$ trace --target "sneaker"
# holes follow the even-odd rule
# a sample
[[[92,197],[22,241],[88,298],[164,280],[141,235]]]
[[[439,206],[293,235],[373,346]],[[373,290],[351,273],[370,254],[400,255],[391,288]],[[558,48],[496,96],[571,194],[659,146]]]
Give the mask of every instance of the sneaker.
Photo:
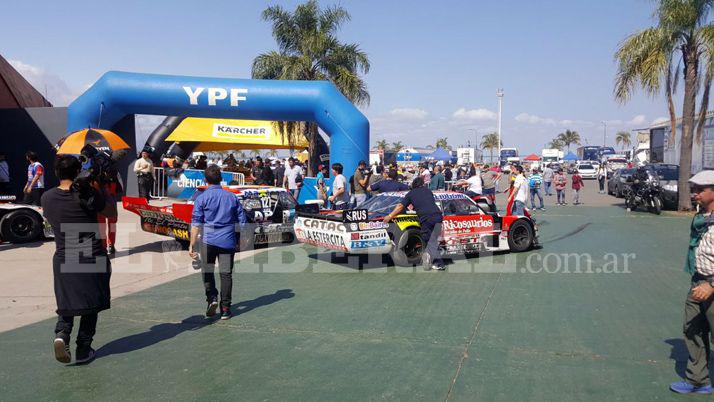
[[[116,250],[114,246],[110,244],[110,245],[107,246],[107,254],[115,254],[116,252]]]
[[[538,208],[542,211],[546,211],[546,208],[544,207]]]
[[[63,337],[57,336],[54,340],[53,344],[54,348],[55,357],[57,361],[62,363],[67,364],[71,362],[71,354],[69,344],[69,338],[65,339]]]
[[[88,363],[94,360],[96,353],[94,349],[89,346],[78,346],[76,350],[76,359],[75,363],[79,365]]]
[[[206,317],[211,317],[215,316],[217,308],[218,308],[219,304],[216,300],[212,300],[214,301],[209,302],[207,307],[206,314],[205,312]]]
[[[438,264],[434,264],[432,265],[431,266],[431,270],[438,271],[444,271],[446,266]]]
[[[230,308],[231,307],[222,307],[221,310],[222,311],[221,314],[220,319],[223,320],[227,320],[231,318],[232,314]]]
[[[681,381],[679,382],[675,382],[670,385],[670,390],[671,390],[677,393],[684,394],[694,393],[699,394],[712,394],[712,385],[706,385],[697,387],[691,384],[686,381]]]

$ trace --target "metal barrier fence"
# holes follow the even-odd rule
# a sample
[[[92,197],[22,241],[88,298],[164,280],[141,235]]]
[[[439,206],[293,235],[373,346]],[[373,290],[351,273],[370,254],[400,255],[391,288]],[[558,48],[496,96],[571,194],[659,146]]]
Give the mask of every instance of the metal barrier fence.
[[[154,167],[154,181],[152,190],[149,197],[156,199],[162,199],[166,198],[167,182],[165,173],[165,169],[161,167]]]
[[[165,168],[161,167],[154,167],[154,182],[150,197],[156,199],[163,199],[167,197],[167,190],[168,182]],[[245,176],[243,173],[231,172],[222,172],[231,174],[231,180],[228,182],[235,182],[239,185],[245,185]],[[191,169],[187,169],[184,171],[191,171],[204,172],[201,170]]]

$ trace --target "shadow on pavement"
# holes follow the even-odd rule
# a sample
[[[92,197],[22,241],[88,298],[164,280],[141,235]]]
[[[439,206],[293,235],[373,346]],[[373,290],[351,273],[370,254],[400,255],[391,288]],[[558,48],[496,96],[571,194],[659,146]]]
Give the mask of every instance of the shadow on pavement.
[[[147,331],[127,336],[110,342],[100,347],[97,351],[96,357],[101,358],[116,354],[121,354],[136,351],[156,344],[174,337],[188,331],[194,331],[213,324],[218,321],[218,315],[213,319],[208,319],[201,315],[196,315],[185,318],[180,323],[164,323],[153,326]],[[294,297],[295,295],[292,289],[283,289],[277,291],[273,294],[261,296],[255,299],[241,302],[233,306],[233,312],[236,314],[244,314],[257,308],[277,302],[284,299],[288,299]]]
[[[328,252],[324,253],[313,253],[308,256],[309,258],[318,262],[325,262],[342,266],[343,267],[355,270],[372,269],[376,269],[390,267],[394,267],[394,264],[391,258],[388,254],[347,254],[339,252]]]
[[[46,242],[52,242],[52,239],[41,240],[32,242],[22,243],[10,243],[8,242],[0,244],[0,251],[10,250],[20,248],[37,248],[42,246]]]
[[[689,354],[685,343],[683,339],[675,338],[664,341],[672,347],[671,352],[669,357],[675,362],[675,372],[682,378],[686,378],[686,371],[687,363],[689,358]]]
[[[115,253],[113,257],[123,257],[144,252],[165,253],[163,252],[179,251],[183,249],[180,243],[174,240],[160,240],[153,242],[144,244],[124,250],[118,251]]]

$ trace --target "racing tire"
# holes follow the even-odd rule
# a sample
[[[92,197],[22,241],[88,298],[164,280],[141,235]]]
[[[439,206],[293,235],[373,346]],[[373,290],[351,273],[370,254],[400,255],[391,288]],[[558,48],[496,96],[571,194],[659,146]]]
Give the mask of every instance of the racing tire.
[[[33,211],[20,209],[6,214],[0,221],[0,236],[4,241],[8,241],[14,243],[24,243],[36,240],[42,235],[43,228],[42,221],[37,213]]]
[[[652,200],[654,205],[650,207],[651,212],[657,215],[661,215],[662,205],[662,201],[660,197],[656,196]]]
[[[524,220],[516,220],[510,227],[508,231],[508,244],[511,251],[518,252],[523,252],[529,250],[533,245],[535,238],[534,231],[531,225]]]
[[[394,263],[399,266],[417,266],[422,264],[422,255],[425,247],[419,229],[408,229],[403,231],[395,241],[395,246],[390,255]]]

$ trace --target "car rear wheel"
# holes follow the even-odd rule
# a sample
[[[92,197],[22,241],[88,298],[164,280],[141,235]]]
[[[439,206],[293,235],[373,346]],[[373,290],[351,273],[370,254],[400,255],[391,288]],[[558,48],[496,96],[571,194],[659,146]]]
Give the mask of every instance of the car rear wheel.
[[[511,225],[508,232],[508,243],[511,251],[520,252],[526,251],[531,248],[531,247],[534,242],[534,231],[530,224],[524,220],[518,220]]]
[[[415,229],[408,229],[402,232],[395,242],[395,248],[390,254],[395,264],[401,266],[414,266],[422,264],[422,254],[424,250],[424,244],[419,230],[414,228]]]
[[[3,240],[15,243],[21,243],[33,241],[39,238],[42,233],[42,222],[38,214],[32,211],[20,209],[6,214],[0,221],[0,233]]]

